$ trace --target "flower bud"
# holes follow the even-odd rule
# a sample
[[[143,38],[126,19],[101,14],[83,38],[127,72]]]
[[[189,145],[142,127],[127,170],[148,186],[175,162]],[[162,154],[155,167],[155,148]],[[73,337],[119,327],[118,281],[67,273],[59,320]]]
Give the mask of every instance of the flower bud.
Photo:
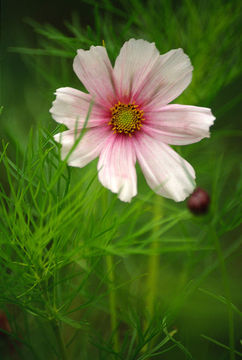
[[[193,214],[198,215],[206,214],[208,211],[210,202],[210,198],[207,192],[199,187],[194,190],[194,191],[191,195],[188,200],[187,205],[189,209]]]

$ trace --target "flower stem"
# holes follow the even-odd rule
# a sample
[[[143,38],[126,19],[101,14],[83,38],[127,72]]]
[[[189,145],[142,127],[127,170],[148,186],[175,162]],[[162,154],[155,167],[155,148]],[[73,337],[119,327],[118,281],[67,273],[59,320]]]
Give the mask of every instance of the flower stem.
[[[154,313],[154,308],[157,291],[158,286],[157,286],[159,271],[159,264],[160,256],[156,253],[160,245],[156,240],[151,244],[150,249],[153,254],[149,256],[148,265],[148,276],[146,288],[147,293],[146,302],[146,310],[148,318],[144,327],[145,332],[148,327],[149,319],[152,320]],[[162,215],[161,210],[161,198],[156,198],[155,201],[153,211],[153,218],[155,221],[160,220]],[[153,228],[154,235],[159,229],[158,225]],[[146,345],[144,350],[148,349]]]
[[[224,288],[226,295],[226,301],[228,308],[228,322],[230,353],[230,360],[235,360],[235,350],[234,329],[234,315],[232,305],[231,293],[230,288],[229,279],[223,254],[221,244],[215,229],[212,228],[212,232],[215,244],[216,250],[218,255],[218,259],[220,263],[221,273],[223,278]]]
[[[116,302],[116,293],[113,286],[114,284],[114,274],[113,263],[113,259],[111,255],[106,255],[106,261],[108,278],[109,286],[109,296],[110,316],[111,328],[113,336],[114,342],[114,348],[115,352],[119,352],[119,338],[117,328],[117,316],[116,307],[117,309]]]
[[[68,360],[66,349],[62,335],[59,322],[58,322],[54,320],[52,323],[52,327],[55,334],[58,345],[60,352],[61,356],[61,360]]]
[[[150,318],[152,319],[154,312],[154,306],[157,289],[158,268],[159,266],[159,255],[151,255],[149,258],[148,268],[148,272],[149,276],[147,283],[147,294],[146,309]],[[158,241],[154,241],[151,245],[150,249],[155,252],[159,247]]]

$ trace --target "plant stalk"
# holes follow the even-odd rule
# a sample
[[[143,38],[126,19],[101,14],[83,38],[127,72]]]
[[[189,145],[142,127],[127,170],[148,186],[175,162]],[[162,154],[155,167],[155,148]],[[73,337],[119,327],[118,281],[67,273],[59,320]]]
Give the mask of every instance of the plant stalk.
[[[226,295],[226,301],[228,308],[228,320],[229,334],[230,356],[230,360],[235,360],[235,350],[234,329],[234,315],[232,305],[231,294],[230,290],[229,279],[227,271],[223,254],[221,245],[215,229],[212,229],[216,250],[218,255],[218,259],[220,263],[221,272],[223,277],[224,288]]]
[[[159,262],[160,258],[159,254],[156,254],[160,246],[159,242],[155,240],[150,246],[151,253],[153,254],[149,256],[148,265],[148,276],[146,288],[147,294],[146,300],[146,304],[147,320],[145,324],[144,329],[146,331],[148,327],[149,321],[153,319],[154,313],[155,302],[157,291],[158,286],[159,266]],[[162,215],[161,208],[161,204],[162,198],[156,198],[153,209],[153,219],[156,221],[160,220]],[[158,231],[160,226],[156,225],[153,230],[155,235]],[[147,350],[147,344],[143,350]]]
[[[106,261],[108,278],[109,286],[109,296],[110,316],[111,329],[113,336],[114,344],[114,348],[115,352],[119,352],[119,339],[117,325],[117,315],[116,294],[113,284],[114,286],[114,274],[113,263],[113,259],[112,255],[106,255]]]
[[[61,331],[59,323],[57,321],[53,321],[52,323],[52,327],[55,334],[58,345],[60,352],[61,356],[61,360],[68,360],[68,358],[65,345]]]

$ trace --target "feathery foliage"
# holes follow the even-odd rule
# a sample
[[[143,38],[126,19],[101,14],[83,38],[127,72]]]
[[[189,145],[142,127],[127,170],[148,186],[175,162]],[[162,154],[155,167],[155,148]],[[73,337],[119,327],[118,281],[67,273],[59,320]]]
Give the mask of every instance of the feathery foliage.
[[[6,105],[1,111],[1,125],[3,136],[0,157],[1,172],[0,199],[0,308],[6,314],[11,326],[7,342],[0,337],[0,349],[4,359],[11,359],[11,350],[21,359],[114,359],[133,360],[158,359],[236,359],[241,355],[239,347],[239,301],[237,272],[238,250],[241,243],[239,228],[241,221],[241,179],[238,175],[238,149],[241,133],[237,128],[237,106],[242,96],[237,94],[236,83],[241,75],[239,52],[239,26],[241,5],[239,1],[228,2],[217,0],[210,2],[185,0],[181,2],[125,0],[114,2],[108,0],[96,1],[86,0],[93,17],[91,26],[83,27],[81,14],[73,13],[72,22],[65,22],[65,29],[60,30],[49,24],[40,24],[31,18],[26,20],[36,33],[38,43],[34,48],[26,44],[8,48],[12,52],[19,53],[32,77],[25,84],[23,101],[10,111]],[[55,89],[64,86],[82,88],[72,69],[72,62],[78,48],[88,49],[92,45],[101,45],[103,39],[111,59],[115,59],[123,42],[132,37],[154,41],[161,53],[181,46],[190,57],[195,70],[192,83],[176,102],[211,107],[217,119],[210,139],[176,150],[192,163],[197,173],[197,183],[209,191],[212,201],[209,213],[202,217],[196,217],[189,212],[185,203],[179,204],[159,197],[150,191],[139,173],[139,194],[130,204],[122,203],[98,182],[95,161],[83,169],[70,168],[60,157],[60,149],[53,139],[54,134],[64,130],[64,126],[57,126],[48,113]],[[32,127],[27,136],[23,136],[31,123]]]

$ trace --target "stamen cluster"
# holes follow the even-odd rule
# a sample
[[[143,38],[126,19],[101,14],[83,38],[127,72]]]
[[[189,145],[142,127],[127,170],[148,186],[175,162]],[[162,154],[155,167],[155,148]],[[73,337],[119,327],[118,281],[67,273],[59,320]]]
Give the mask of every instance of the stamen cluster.
[[[110,110],[112,115],[110,122],[108,124],[112,126],[112,130],[116,133],[125,134],[129,135],[131,137],[134,132],[138,130],[142,127],[142,121],[144,121],[143,114],[143,110],[140,110],[138,106],[134,102],[126,104],[119,102],[113,106]]]

